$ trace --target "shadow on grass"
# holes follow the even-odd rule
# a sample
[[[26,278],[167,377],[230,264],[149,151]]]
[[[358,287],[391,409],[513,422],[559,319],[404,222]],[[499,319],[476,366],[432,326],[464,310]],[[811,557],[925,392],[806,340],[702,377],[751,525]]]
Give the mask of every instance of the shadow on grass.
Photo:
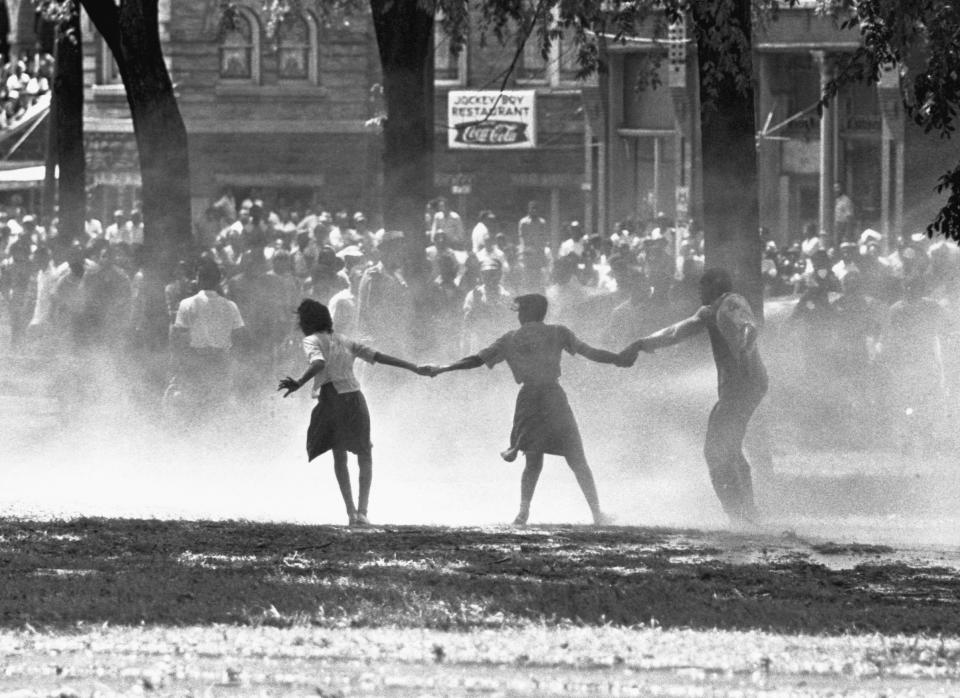
[[[665,627],[756,629],[791,632],[954,632],[960,625],[960,577],[954,569],[909,566],[875,560],[840,572],[815,563],[802,550],[776,549],[778,541],[727,535],[631,528],[454,529],[411,527],[360,530],[281,524],[83,519],[55,522],[0,520],[0,624],[6,627],[89,624],[240,624],[374,627],[388,625],[445,629],[488,627],[563,620],[591,624],[658,624]]]

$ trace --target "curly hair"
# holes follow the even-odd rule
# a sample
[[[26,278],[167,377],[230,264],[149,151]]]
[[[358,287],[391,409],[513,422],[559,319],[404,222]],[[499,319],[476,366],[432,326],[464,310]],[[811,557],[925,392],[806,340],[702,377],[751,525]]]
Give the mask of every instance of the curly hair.
[[[309,335],[319,332],[332,332],[333,328],[333,322],[328,307],[312,299],[304,299],[297,308],[301,327],[305,335]]]

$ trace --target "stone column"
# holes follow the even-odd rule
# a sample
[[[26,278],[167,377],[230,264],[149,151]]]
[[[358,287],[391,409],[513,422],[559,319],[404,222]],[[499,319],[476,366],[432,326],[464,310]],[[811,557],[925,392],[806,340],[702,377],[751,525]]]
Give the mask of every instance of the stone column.
[[[827,108],[823,109],[820,120],[819,196],[819,224],[820,234],[830,242],[834,242],[833,217],[834,212],[833,187],[832,177],[834,168],[834,134],[833,121],[836,114],[832,99]],[[813,59],[819,68],[821,95],[833,76],[833,67],[830,55],[823,51],[812,51]]]
[[[770,230],[781,245],[787,241],[789,231],[782,226],[780,219],[780,150],[781,140],[758,136],[757,145],[759,223]],[[777,105],[772,93],[773,80],[772,55],[763,53],[754,53],[754,60],[757,71],[757,97],[758,105],[757,122],[758,130],[762,132],[768,127],[785,119],[788,115],[776,112]]]
[[[881,117],[881,135],[885,152],[883,166],[886,195],[883,203],[884,207],[885,245],[888,244],[890,228],[897,234],[903,234],[904,152],[905,129],[900,87],[899,66],[881,73],[877,86]],[[890,155],[892,149],[895,160],[894,166],[891,172]],[[891,203],[890,198],[891,179],[893,183],[893,195]]]

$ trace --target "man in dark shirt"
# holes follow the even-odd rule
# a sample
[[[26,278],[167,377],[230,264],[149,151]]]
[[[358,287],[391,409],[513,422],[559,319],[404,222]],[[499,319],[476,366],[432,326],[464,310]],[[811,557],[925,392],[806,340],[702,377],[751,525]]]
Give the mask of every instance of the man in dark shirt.
[[[675,344],[706,330],[709,334],[718,374],[719,399],[710,414],[704,452],[713,485],[725,512],[733,523],[751,522],[756,516],[750,467],[743,453],[742,444],[748,422],[767,390],[768,378],[756,345],[758,325],[748,304],[743,297],[732,292],[732,280],[725,270],[714,268],[705,271],[700,281],[700,290],[703,306],[691,317],[634,342],[626,351],[635,358],[639,351],[650,351]]]
[[[526,525],[528,518],[530,505],[543,465],[543,454],[563,455],[575,475],[597,525],[610,524],[610,519],[601,510],[592,473],[587,462],[577,424],[564,392],[558,383],[562,353],[579,354],[592,361],[626,367],[632,364],[637,355],[618,354],[594,348],[582,342],[566,326],[544,324],[548,302],[541,294],[527,294],[516,299],[520,328],[506,333],[485,349],[449,365],[427,367],[432,377],[448,371],[471,369],[486,365],[490,368],[505,360],[521,388],[517,400],[509,448],[500,455],[511,462],[521,450],[525,453],[526,463],[521,482],[521,506],[514,525]]]

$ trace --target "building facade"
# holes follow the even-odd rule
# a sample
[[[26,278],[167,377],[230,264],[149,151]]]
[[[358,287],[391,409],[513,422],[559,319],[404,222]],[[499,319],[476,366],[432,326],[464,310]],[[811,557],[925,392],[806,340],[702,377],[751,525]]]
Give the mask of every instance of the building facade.
[[[437,193],[445,195],[461,216],[472,220],[481,209],[493,210],[505,233],[516,234],[516,222],[525,215],[529,201],[538,201],[541,213],[552,226],[555,243],[560,241],[564,224],[578,220],[585,230],[597,230],[596,196],[598,139],[587,93],[596,90],[596,78],[578,80],[577,50],[569,40],[555,41],[547,58],[543,57],[535,37],[526,42],[520,55],[515,41],[501,43],[490,35],[485,40],[476,32],[471,32],[466,46],[458,54],[451,52],[449,39],[438,22],[435,31],[435,186]],[[452,99],[461,94],[477,103],[486,98],[486,104],[504,106],[501,89],[510,91],[511,98],[518,95],[534,106],[524,133],[527,139],[523,147],[501,147],[489,144],[464,147],[450,131],[456,128]],[[475,123],[490,114],[478,108]]]
[[[378,132],[367,124],[377,106],[371,91],[380,73],[369,19],[363,14],[326,21],[310,12],[290,17],[273,29],[257,0],[242,4],[231,26],[224,26],[218,0],[160,0],[161,30],[165,56],[188,132],[194,217],[200,217],[210,204],[226,193],[238,198],[261,197],[271,205],[300,210],[307,205],[352,209],[372,207],[376,203],[380,140]],[[86,93],[85,124],[89,182],[93,209],[102,215],[116,208],[128,209],[136,203],[140,182],[135,142],[123,87],[109,49],[84,15],[83,24]]]
[[[840,59],[860,46],[860,37],[855,29],[842,31],[837,20],[817,13],[813,1],[782,9],[776,20],[759,22],[754,44],[754,59],[757,99],[759,178],[759,206],[761,223],[781,243],[798,239],[805,225],[812,224],[833,241],[854,237],[867,228],[876,229],[889,242],[893,236],[914,234],[926,227],[945,200],[934,192],[938,175],[955,164],[959,151],[953,144],[926,133],[905,117],[898,71],[888,71],[874,84],[847,84],[819,115],[816,107],[825,84],[836,75]],[[843,195],[852,205],[852,220],[847,221],[851,207],[836,202]]]
[[[623,40],[604,36],[602,53],[609,67],[599,92],[604,136],[600,159],[603,176],[599,186],[598,206],[603,227],[608,230],[631,221],[641,225],[662,213],[679,222],[699,218],[701,181],[699,122],[700,117],[698,76],[695,44],[689,39],[684,24],[674,25],[664,32],[659,25],[660,18],[653,18],[638,27],[633,35]]]

